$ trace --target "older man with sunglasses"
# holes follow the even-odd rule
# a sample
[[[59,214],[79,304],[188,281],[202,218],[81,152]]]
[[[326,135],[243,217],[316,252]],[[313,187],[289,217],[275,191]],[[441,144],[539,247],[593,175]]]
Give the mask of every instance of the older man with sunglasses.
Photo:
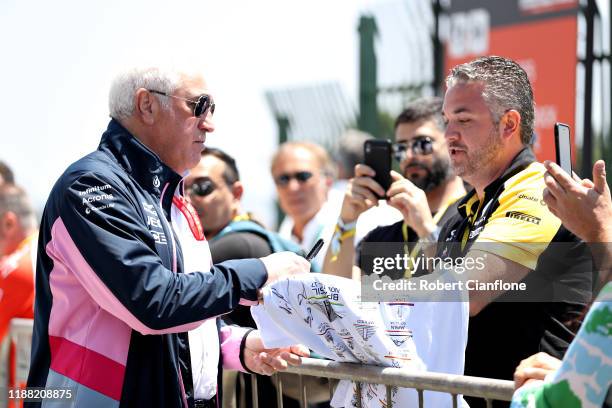
[[[338,210],[328,200],[328,193],[331,187],[333,170],[331,160],[324,148],[313,143],[298,141],[291,141],[282,144],[272,159],[271,172],[275,183],[281,209],[285,212],[286,216],[279,228],[279,234],[284,238],[289,239],[300,245],[304,251],[308,252],[320,237],[325,241],[325,246],[312,261],[315,270],[320,270],[323,262],[326,247],[331,237]]]
[[[393,224],[376,228],[369,233],[358,244],[357,251],[358,255],[364,242],[405,242],[412,248],[419,239],[436,241],[439,228],[452,214],[456,213],[455,202],[465,194],[463,183],[452,171],[444,137],[444,125],[442,117],[442,99],[434,97],[425,97],[410,103],[395,121],[395,132],[396,142],[393,146],[394,156],[400,166],[402,174],[392,171],[392,183],[388,191],[384,191],[382,187],[372,178],[375,174],[371,168],[363,164],[357,165],[355,169],[355,177],[349,182],[333,239],[325,259],[324,272],[345,277],[358,276],[360,271],[353,263],[360,264],[359,255],[355,258],[354,239],[357,219],[367,210],[377,205],[379,201],[376,194],[385,197],[389,205],[397,209],[402,213],[403,219]]]
[[[291,364],[297,364],[305,351],[298,347],[284,350],[264,350],[258,333],[234,326],[222,326],[215,317],[228,313],[239,304],[257,304],[259,287],[288,274],[309,272],[309,263],[292,253],[275,254],[259,259],[234,260],[213,266],[208,245],[197,217],[183,196],[183,176],[199,162],[206,135],[214,130],[212,115],[215,106],[201,75],[156,67],[131,69],[116,78],[110,90],[109,103],[111,120],[97,150],[71,165],[54,186],[45,208],[40,230],[32,355],[28,386],[64,391],[61,406],[88,407],[219,407],[218,377],[223,367],[270,374]],[[196,329],[204,334],[195,340],[187,332]],[[25,405],[41,406],[40,400]]]

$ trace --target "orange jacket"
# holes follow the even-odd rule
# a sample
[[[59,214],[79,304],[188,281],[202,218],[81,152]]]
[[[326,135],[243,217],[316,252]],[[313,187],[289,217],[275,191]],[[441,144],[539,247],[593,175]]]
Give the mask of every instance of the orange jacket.
[[[35,263],[32,255],[36,253],[33,249],[33,245],[36,245],[37,235],[36,233],[23,240],[15,251],[5,256],[0,259],[0,344],[8,330],[9,323],[12,318],[33,318],[34,297],[34,277]]]

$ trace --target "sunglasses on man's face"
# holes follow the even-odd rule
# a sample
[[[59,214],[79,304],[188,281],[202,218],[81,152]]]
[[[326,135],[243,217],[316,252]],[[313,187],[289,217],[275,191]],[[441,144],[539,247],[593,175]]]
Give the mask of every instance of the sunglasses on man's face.
[[[193,116],[198,117],[204,116],[204,118],[209,111],[212,116],[215,110],[216,105],[212,100],[212,96],[205,94],[200,95],[197,100],[190,99],[177,96],[169,94],[164,92],[153,90],[149,90],[149,92],[185,101],[190,108],[191,108],[193,112]]]
[[[399,142],[393,144],[393,151],[394,157],[398,162],[402,162],[406,157],[408,149],[410,149],[414,155],[427,155],[432,154],[433,150],[433,141],[430,137],[426,136],[421,136],[415,138],[408,142]]]
[[[193,195],[201,197],[204,197],[212,193],[215,189],[217,187],[213,181],[208,178],[198,178],[193,181],[189,186],[185,186],[185,191],[186,189],[187,194]]]
[[[308,171],[299,171],[301,172],[289,173],[284,173],[279,175],[274,178],[276,185],[283,187],[288,185],[292,179],[296,179],[300,184],[307,182],[313,175],[313,173]]]

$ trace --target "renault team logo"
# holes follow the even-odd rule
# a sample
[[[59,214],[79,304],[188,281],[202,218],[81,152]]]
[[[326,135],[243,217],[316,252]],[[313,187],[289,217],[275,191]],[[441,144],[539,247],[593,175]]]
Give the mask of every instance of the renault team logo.
[[[529,222],[534,224],[539,225],[541,221],[541,218],[540,218],[516,211],[508,211],[505,216],[509,218],[512,218],[517,219],[523,221]]]

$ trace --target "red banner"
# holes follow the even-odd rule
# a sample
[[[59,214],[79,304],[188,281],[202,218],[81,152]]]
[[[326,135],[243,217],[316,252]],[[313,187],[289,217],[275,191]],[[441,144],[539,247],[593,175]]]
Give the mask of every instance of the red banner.
[[[570,125],[572,132],[572,145],[574,150],[577,48],[577,0],[506,0],[502,2],[493,2],[482,0],[453,0],[450,12],[450,28],[449,39],[446,44],[445,66],[447,72],[455,65],[466,62],[483,55],[500,55],[514,60],[524,68],[528,75],[533,87],[536,105],[535,124],[536,142],[533,148],[539,160],[555,160],[555,150],[553,126],[555,122],[562,122]]]

